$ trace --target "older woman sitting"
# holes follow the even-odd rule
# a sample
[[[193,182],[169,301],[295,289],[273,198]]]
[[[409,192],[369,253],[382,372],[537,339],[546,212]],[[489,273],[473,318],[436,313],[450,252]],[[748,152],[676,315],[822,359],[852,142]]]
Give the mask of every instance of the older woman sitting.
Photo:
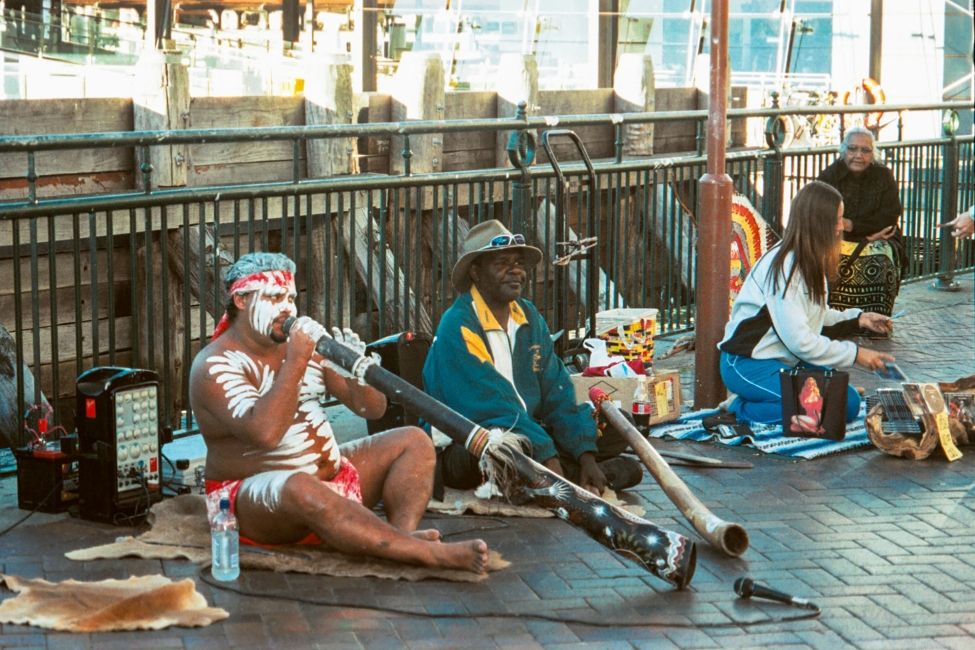
[[[890,169],[876,160],[874,135],[864,127],[854,127],[847,132],[839,150],[840,157],[820,173],[818,178],[837,189],[842,194],[844,206],[844,239],[838,277],[830,284],[829,305],[836,309],[857,308],[890,316],[899,288],[902,268],[906,266],[906,256],[898,221],[902,211],[896,182]]]

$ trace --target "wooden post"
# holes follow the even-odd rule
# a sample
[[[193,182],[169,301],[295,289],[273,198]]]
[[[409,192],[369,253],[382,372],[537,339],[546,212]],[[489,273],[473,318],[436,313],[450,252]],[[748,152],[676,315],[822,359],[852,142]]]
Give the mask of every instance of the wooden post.
[[[350,124],[354,122],[354,95],[352,85],[353,67],[344,56],[338,57],[321,56],[313,58],[305,83],[305,120],[307,125],[336,124]],[[334,277],[325,271],[333,264],[327,259],[326,244],[328,228],[335,232],[335,217],[331,214],[314,216],[309,236],[311,240],[311,258],[305,262],[308,271],[307,314],[324,324],[326,316],[326,299],[332,300],[332,305],[328,312],[343,323],[351,322],[351,291],[345,292],[340,305],[337,298],[339,294],[326,284],[326,277]],[[327,138],[307,140],[307,168],[309,177],[320,178],[358,173],[357,143],[355,138]],[[337,211],[337,204],[333,203],[332,209]]]
[[[620,0],[599,0],[597,60],[597,88],[609,88],[612,81],[613,70],[616,66],[619,32]]]
[[[222,279],[223,270],[234,262],[231,253],[222,247],[215,233],[214,227],[209,225],[203,226],[203,248],[200,247],[200,225],[194,225],[187,228],[181,227],[169,232],[169,265],[177,283],[188,283],[191,296],[197,299],[214,321],[218,321],[222,316],[229,298]],[[184,259],[183,239],[188,238],[189,257]],[[201,257],[203,261],[204,273],[200,274]],[[203,337],[207,336],[211,332],[204,332]]]
[[[378,6],[377,0],[355,0],[353,9],[354,15],[355,36],[352,43],[353,56],[358,66],[359,77],[356,81],[360,92],[374,92],[377,88],[377,40]]]
[[[133,97],[134,127],[136,131],[149,130],[173,130],[186,128],[189,120],[189,77],[187,67],[182,64],[178,53],[147,51],[138,64],[137,89]],[[152,166],[151,184],[153,188],[185,186],[187,181],[188,147],[184,145],[163,145],[149,147],[149,162]],[[139,189],[143,189],[143,176],[140,170],[143,163],[141,148],[137,148],[136,156],[137,166],[135,173]]]
[[[305,80],[305,125],[350,124],[354,122],[353,110],[352,67],[345,56],[325,56],[317,56],[309,62]],[[318,178],[358,173],[356,138],[325,138],[307,140],[307,169],[309,177]]]
[[[409,52],[404,54],[396,73],[393,84],[391,115],[393,121],[422,120],[435,120],[444,119],[445,89],[443,62],[438,54]],[[442,172],[443,148],[443,134],[430,134],[426,135],[412,135],[409,139],[409,164],[411,173]],[[390,169],[393,174],[405,173],[406,165],[403,154],[405,141],[404,136],[393,136],[390,156]]]
[[[300,33],[300,16],[298,0],[282,0],[282,35],[283,41],[293,46],[298,42]]]
[[[620,60],[614,76],[615,108],[616,112],[653,112],[655,108],[655,83],[652,59],[648,54],[627,53],[620,56]],[[653,154],[653,140],[654,128],[652,123],[626,125],[624,129],[624,155],[629,156],[648,156]]]
[[[496,83],[497,93],[497,117],[502,118],[514,118],[518,102],[525,101],[527,105],[526,113],[530,114],[538,109],[539,103],[537,61],[533,55],[511,54],[503,54],[498,67]],[[506,147],[509,135],[509,131],[497,131],[496,163],[498,167],[510,166]]]

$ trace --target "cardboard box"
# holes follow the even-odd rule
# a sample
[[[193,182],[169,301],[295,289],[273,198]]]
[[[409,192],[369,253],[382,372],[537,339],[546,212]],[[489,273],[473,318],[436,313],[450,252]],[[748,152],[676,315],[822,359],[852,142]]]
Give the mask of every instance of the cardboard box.
[[[681,394],[679,373],[670,371],[658,371],[650,379],[650,389],[653,396],[650,425],[677,419],[681,412]],[[631,412],[632,398],[639,381],[637,377],[616,378],[610,377],[585,377],[579,374],[571,375],[577,401],[581,403],[589,401],[589,389],[596,385],[602,390],[626,412]]]

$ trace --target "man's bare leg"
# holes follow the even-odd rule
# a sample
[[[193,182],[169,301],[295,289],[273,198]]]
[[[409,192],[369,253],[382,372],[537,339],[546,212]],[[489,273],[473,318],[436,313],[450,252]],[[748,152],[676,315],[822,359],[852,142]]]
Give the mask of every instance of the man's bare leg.
[[[382,498],[388,522],[400,530],[411,532],[416,530],[432,494],[436,455],[430,437],[423,431],[415,427],[403,427],[357,440],[342,447],[343,456],[350,460],[359,472],[364,505],[371,508]],[[423,539],[432,535],[428,531],[417,531]]]
[[[337,494],[312,475],[299,473],[288,478],[281,495],[281,506],[273,512],[263,505],[250,500],[242,493],[238,496],[237,508],[243,534],[259,542],[272,543],[285,543],[297,541],[310,529],[332,548],[353,555],[365,555],[429,567],[458,569],[481,573],[487,571],[488,551],[486,543],[481,539],[452,543],[442,543],[416,537],[385,522],[364,506]]]

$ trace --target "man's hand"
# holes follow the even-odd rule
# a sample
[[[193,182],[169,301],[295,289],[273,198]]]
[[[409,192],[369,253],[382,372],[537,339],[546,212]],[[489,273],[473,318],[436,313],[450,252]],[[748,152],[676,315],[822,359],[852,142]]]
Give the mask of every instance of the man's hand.
[[[580,468],[580,476],[579,483],[581,487],[588,490],[597,496],[601,496],[608,483],[606,476],[596,462],[594,455],[590,452],[586,452],[580,456],[579,460]]]
[[[894,356],[889,354],[863,347],[859,347],[856,358],[856,363],[864,368],[874,371],[886,368],[886,362],[891,362],[895,361]]]
[[[975,219],[971,209],[959,213],[954,220],[940,225],[939,228],[952,228],[952,234],[956,237],[967,237],[972,236],[975,231]]]
[[[562,468],[561,464],[557,456],[555,456],[543,462],[543,464],[545,467],[559,476],[564,477],[564,472]]]
[[[332,327],[332,337],[338,342],[352,349],[361,356],[365,355],[366,345],[354,331],[349,328],[341,329],[337,327]]]
[[[892,225],[866,237],[867,241],[888,240],[896,234],[897,230],[896,226]]]
[[[880,334],[889,334],[893,329],[893,321],[890,317],[872,312],[862,312],[858,319],[858,326]]]
[[[287,346],[287,356],[293,359],[299,359],[306,360],[310,359],[315,349],[317,341],[323,336],[328,335],[324,327],[312,318],[303,316],[296,319],[290,331]]]

